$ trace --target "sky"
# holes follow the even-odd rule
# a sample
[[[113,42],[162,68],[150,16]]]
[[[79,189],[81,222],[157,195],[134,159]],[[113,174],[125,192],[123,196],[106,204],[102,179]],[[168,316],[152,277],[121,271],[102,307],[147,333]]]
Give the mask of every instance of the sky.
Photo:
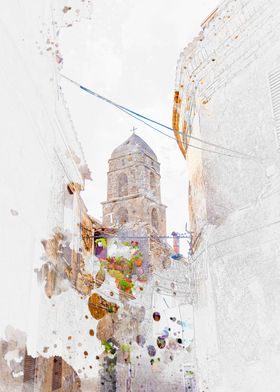
[[[173,97],[177,62],[181,52],[201,30],[200,24],[217,6],[219,0],[94,0],[92,20],[85,20],[69,29],[64,29],[60,40],[64,61],[63,74],[85,86],[121,104],[167,125],[172,126]],[[102,216],[101,202],[106,200],[108,160],[114,148],[124,142],[131,134],[131,130],[134,126],[138,128],[136,133],[146,141],[155,152],[161,165],[161,186],[162,202],[167,205],[167,234],[173,231],[184,232],[187,219],[187,165],[175,141],[163,136],[109,105],[86,93],[67,81],[62,80],[61,85],[68,103],[74,124],[93,178],[92,182],[87,181],[85,190],[82,195],[90,214],[100,220]]]

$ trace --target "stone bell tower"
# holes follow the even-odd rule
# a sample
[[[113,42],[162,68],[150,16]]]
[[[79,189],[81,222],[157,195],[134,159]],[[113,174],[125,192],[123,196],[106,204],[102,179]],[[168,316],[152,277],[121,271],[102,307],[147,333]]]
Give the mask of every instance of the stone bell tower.
[[[127,223],[140,221],[148,223],[157,231],[159,235],[166,235],[166,206],[161,203],[160,180],[160,165],[155,154],[145,141],[137,135],[134,132],[128,139],[114,150],[109,161],[109,166],[107,188],[107,201],[103,203],[103,223],[109,226],[114,224],[121,225]]]

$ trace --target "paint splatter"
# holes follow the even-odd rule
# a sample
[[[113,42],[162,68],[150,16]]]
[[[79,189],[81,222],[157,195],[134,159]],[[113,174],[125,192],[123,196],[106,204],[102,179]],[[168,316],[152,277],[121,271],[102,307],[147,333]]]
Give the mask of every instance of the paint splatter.
[[[159,312],[155,312],[154,311],[153,316],[154,321],[160,321],[160,319],[161,317]]]
[[[161,349],[162,349],[166,346],[166,342],[164,338],[162,337],[158,337],[157,340],[157,346]]]
[[[98,320],[102,319],[108,312],[113,313],[117,312],[118,308],[119,307],[115,304],[111,303],[107,301],[97,293],[93,293],[89,298],[88,303],[88,307],[92,317]]]
[[[149,356],[154,357],[156,354],[156,350],[154,346],[152,345],[148,345],[147,349],[148,351]]]
[[[141,335],[137,335],[136,340],[137,344],[143,347],[146,341],[146,338],[145,337]]]

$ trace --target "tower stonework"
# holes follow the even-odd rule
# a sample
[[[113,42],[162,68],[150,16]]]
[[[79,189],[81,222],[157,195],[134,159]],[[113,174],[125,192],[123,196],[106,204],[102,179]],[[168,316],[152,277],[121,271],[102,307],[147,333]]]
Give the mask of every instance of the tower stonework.
[[[126,141],[114,150],[109,161],[109,166],[107,188],[107,201],[103,203],[103,223],[106,225],[122,225],[126,223],[131,223],[139,221],[148,223],[162,236],[166,235],[166,206],[161,203],[160,180],[160,165],[155,154],[145,141],[135,134],[132,134]]]

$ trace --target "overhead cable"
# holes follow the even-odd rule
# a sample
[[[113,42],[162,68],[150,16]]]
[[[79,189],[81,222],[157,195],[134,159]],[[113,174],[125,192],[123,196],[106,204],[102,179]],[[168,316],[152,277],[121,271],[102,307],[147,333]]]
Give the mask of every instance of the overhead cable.
[[[88,88],[83,86],[77,82],[62,74],[60,74],[63,78],[69,81],[77,86],[84,91],[110,104],[148,126],[152,129],[156,131],[173,140],[177,141],[173,136],[168,135],[156,128],[146,122],[147,121],[162,127],[176,133],[183,134],[185,133],[175,130],[170,127],[136,112],[128,108],[118,104],[111,100],[107,98]],[[238,156],[232,155],[227,154],[216,151],[205,149],[188,143],[188,147],[195,148],[204,151],[221,155],[237,158],[243,158],[255,160],[259,158],[234,150],[230,149],[226,147],[213,143],[206,141],[192,135],[188,135],[188,138],[193,139],[202,143],[230,152],[234,154],[238,154]]]

